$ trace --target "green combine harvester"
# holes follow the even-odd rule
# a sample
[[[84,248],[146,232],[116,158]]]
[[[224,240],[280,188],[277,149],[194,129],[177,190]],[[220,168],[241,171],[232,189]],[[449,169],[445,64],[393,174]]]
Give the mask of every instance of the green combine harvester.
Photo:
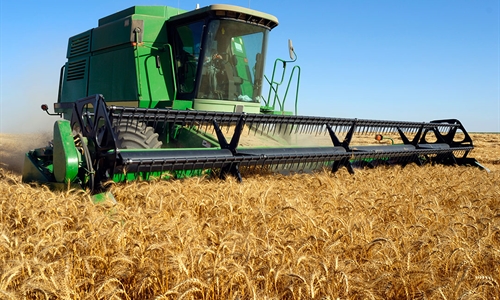
[[[240,168],[262,168],[285,171],[306,171],[328,167],[334,172],[345,166],[351,173],[356,166],[375,166],[381,164],[436,163],[450,165],[479,165],[474,159],[466,157],[473,148],[472,140],[458,120],[451,119],[428,122],[407,122],[304,116],[297,115],[297,105],[300,67],[293,68],[283,97],[278,96],[278,89],[283,84],[286,64],[295,61],[296,55],[289,42],[291,61],[276,59],[271,79],[263,75],[268,34],[279,23],[275,16],[245,8],[227,5],[213,5],[191,11],[162,6],[135,6],[100,19],[98,27],[69,38],[66,63],[61,70],[58,99],[54,106],[55,113],[49,113],[47,104],[41,106],[48,114],[62,116],[55,122],[53,139],[48,146],[26,152],[23,176],[23,182],[36,182],[57,187],[80,186],[96,194],[105,192],[109,181],[121,182],[141,178],[179,178],[202,174],[232,175],[241,180]],[[382,138],[382,134],[397,138],[399,143],[392,145],[376,144],[355,146],[351,145],[356,136],[365,134]],[[286,111],[284,103],[292,82],[295,87],[295,111]],[[270,86],[267,98],[262,96],[264,79]],[[313,137],[326,138],[328,144],[313,144]],[[301,141],[297,142],[297,136],[312,136]],[[282,76],[276,69],[281,63],[283,67]]]

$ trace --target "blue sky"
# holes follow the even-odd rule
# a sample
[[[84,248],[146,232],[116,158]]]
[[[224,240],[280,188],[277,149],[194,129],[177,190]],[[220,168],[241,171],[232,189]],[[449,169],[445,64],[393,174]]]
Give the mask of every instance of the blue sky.
[[[422,121],[450,118],[460,119],[469,132],[500,132],[500,38],[499,1],[427,0],[400,1],[390,0],[367,1],[345,0],[317,1],[227,0],[222,3],[238,5],[270,13],[278,18],[280,25],[271,32],[267,57],[266,74],[271,75],[274,58],[288,58],[287,40],[292,38],[302,72],[299,96],[299,114],[356,118]],[[134,5],[168,5],[187,10],[220,2],[199,1],[119,0],[55,1],[12,1],[0,0],[0,102],[0,132],[6,133],[50,131],[55,118],[47,116],[39,108],[41,103],[53,104],[56,100],[60,67],[65,63],[67,41],[69,37],[96,26],[98,19]]]

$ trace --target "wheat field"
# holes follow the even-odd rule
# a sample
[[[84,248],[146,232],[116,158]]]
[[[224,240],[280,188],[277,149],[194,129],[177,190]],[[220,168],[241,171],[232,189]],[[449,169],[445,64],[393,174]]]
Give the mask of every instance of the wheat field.
[[[203,178],[155,182],[139,182],[111,187],[118,203],[93,204],[89,195],[83,191],[52,192],[45,187],[22,184],[18,173],[0,169],[0,299],[500,299],[500,135],[474,134],[476,148],[471,155],[491,170],[489,173],[478,168],[433,166],[382,167],[357,171],[353,176],[343,169],[334,174],[327,172],[294,175],[252,174],[244,177],[244,182]]]

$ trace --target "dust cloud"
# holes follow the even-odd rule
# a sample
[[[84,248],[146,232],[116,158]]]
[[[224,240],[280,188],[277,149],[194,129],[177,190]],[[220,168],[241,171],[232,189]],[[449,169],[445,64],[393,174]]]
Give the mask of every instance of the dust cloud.
[[[18,174],[22,173],[25,153],[33,149],[47,146],[49,141],[52,140],[52,135],[49,131],[33,134],[8,134],[0,133],[0,168],[6,169]]]

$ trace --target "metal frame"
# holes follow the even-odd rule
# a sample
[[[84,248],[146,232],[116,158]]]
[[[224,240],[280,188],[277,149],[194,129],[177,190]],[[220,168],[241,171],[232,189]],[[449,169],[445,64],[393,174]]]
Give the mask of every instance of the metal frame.
[[[332,118],[234,113],[162,109],[148,109],[107,106],[102,95],[95,95],[75,102],[71,126],[88,139],[93,171],[95,172],[95,184],[90,188],[94,191],[102,191],[106,181],[111,179],[114,173],[162,172],[195,169],[221,169],[220,175],[223,179],[229,174],[241,181],[240,167],[253,166],[301,165],[310,164],[330,165],[333,173],[345,166],[350,173],[354,173],[354,167],[359,165],[372,167],[381,163],[405,165],[412,162],[422,165],[427,162],[451,165],[479,165],[473,158],[467,158],[468,153],[473,149],[472,140],[459,120],[438,120],[426,123]],[[112,123],[131,119],[161,127],[172,123],[190,127],[195,125],[200,127],[212,125],[221,148],[124,150],[117,147],[117,138]],[[270,133],[285,130],[289,133],[298,132],[328,132],[332,142],[332,147],[295,147],[238,149],[238,144],[245,125]],[[354,133],[375,131],[382,132],[391,130],[399,132],[403,145],[367,146],[357,146],[353,148],[350,144]],[[223,126],[235,126],[235,131],[230,142],[224,137]],[[342,142],[338,138],[334,128],[339,128],[347,133]],[[454,141],[455,135],[459,129],[466,137],[461,141]],[[430,131],[438,138],[433,144],[427,138]],[[405,132],[416,133],[411,142]]]

